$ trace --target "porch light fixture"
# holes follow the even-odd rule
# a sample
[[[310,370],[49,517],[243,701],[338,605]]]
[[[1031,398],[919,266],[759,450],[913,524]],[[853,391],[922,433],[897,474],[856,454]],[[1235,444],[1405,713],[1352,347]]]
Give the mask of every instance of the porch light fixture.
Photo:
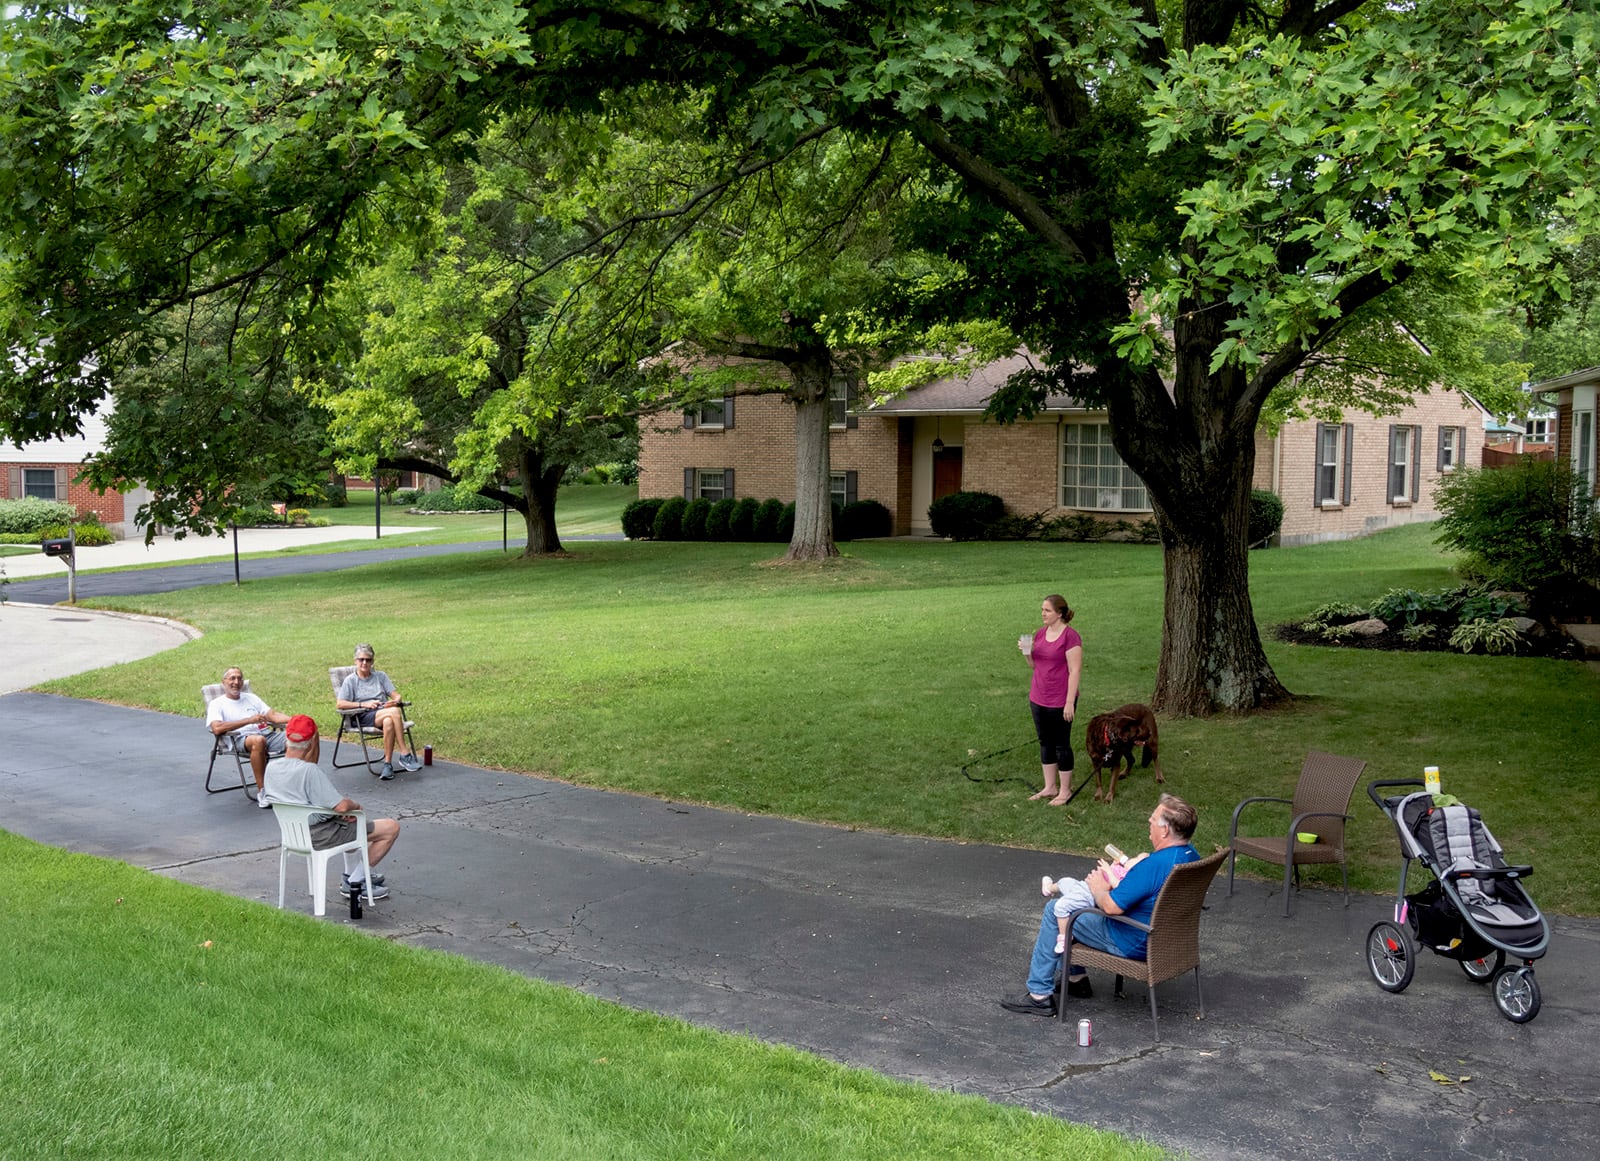
[[[936,430],[936,437],[931,446],[934,453],[937,454],[944,450],[945,445],[942,439],[942,416],[936,418],[937,429]]]

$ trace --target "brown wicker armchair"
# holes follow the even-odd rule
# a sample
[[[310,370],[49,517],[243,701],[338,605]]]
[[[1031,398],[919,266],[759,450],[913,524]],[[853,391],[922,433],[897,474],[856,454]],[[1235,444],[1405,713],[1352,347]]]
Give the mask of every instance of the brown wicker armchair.
[[[1139,960],[1120,957],[1072,941],[1072,925],[1078,916],[1090,911],[1075,912],[1068,920],[1067,949],[1057,987],[1056,999],[1058,1015],[1063,1021],[1081,1014],[1082,1006],[1066,1003],[1065,986],[1069,966],[1074,965],[1111,972],[1115,975],[1114,994],[1122,997],[1124,976],[1139,980],[1147,985],[1155,1040],[1160,1041],[1154,986],[1193,969],[1200,1016],[1204,1016],[1199,967],[1199,921],[1208,889],[1228,852],[1220,851],[1201,860],[1176,866],[1160,890],[1148,926],[1123,916],[1106,916],[1112,922],[1126,923],[1149,932],[1146,958]]]
[[[1349,901],[1345,843],[1345,823],[1350,817],[1346,812],[1355,787],[1365,769],[1366,761],[1341,757],[1313,750],[1306,755],[1293,798],[1252,797],[1237,804],[1230,825],[1229,896],[1232,892],[1236,856],[1242,855],[1284,866],[1284,916],[1290,915],[1290,884],[1298,888],[1298,865],[1339,863],[1344,885],[1346,907]],[[1258,803],[1280,803],[1290,806],[1287,828],[1270,837],[1251,837],[1238,835],[1240,816],[1246,807]],[[1299,831],[1317,834],[1316,842],[1303,843],[1296,841]]]

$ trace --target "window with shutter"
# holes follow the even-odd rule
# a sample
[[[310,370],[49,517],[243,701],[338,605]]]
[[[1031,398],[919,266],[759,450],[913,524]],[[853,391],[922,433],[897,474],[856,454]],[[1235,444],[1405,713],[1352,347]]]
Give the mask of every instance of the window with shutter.
[[[23,496],[52,501],[65,499],[65,489],[61,484],[61,478],[65,473],[64,469],[48,468],[24,468],[22,473],[23,479]]]

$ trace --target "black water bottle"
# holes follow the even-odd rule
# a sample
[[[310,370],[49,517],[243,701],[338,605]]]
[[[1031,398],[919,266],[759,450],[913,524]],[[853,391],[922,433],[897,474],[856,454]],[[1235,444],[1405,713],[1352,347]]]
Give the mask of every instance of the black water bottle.
[[[351,920],[358,920],[362,918],[363,914],[361,895],[364,885],[351,882],[349,899],[350,915]]]

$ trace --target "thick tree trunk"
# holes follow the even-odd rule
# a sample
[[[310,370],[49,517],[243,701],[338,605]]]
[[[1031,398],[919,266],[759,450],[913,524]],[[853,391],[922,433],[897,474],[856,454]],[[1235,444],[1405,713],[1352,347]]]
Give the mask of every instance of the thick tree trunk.
[[[1207,366],[1226,312],[1187,311],[1174,328],[1177,350],[1175,381],[1170,390],[1153,371],[1135,376],[1109,398],[1114,442],[1147,487],[1164,544],[1165,594],[1162,643],[1152,707],[1167,715],[1192,716],[1256,710],[1289,697],[1265,656],[1249,595],[1247,529],[1260,405],[1242,371],[1226,367],[1213,372]]]
[[[520,507],[525,520],[527,540],[523,556],[528,557],[561,552],[562,548],[556,526],[556,502],[558,488],[565,471],[565,463],[546,467],[542,457],[535,449],[525,448],[519,454],[519,470],[524,487],[524,502]]]
[[[1239,472],[1216,491],[1212,519],[1186,519],[1178,526],[1157,509],[1164,545],[1165,589],[1162,643],[1152,707],[1170,716],[1203,716],[1221,711],[1240,712],[1264,707],[1288,696],[1265,657],[1249,595],[1247,542],[1249,473]]]
[[[789,368],[794,380],[792,396],[795,403],[796,497],[795,526],[785,559],[791,561],[819,561],[840,555],[833,539],[829,447],[831,359],[824,353],[821,357],[791,364]]]

